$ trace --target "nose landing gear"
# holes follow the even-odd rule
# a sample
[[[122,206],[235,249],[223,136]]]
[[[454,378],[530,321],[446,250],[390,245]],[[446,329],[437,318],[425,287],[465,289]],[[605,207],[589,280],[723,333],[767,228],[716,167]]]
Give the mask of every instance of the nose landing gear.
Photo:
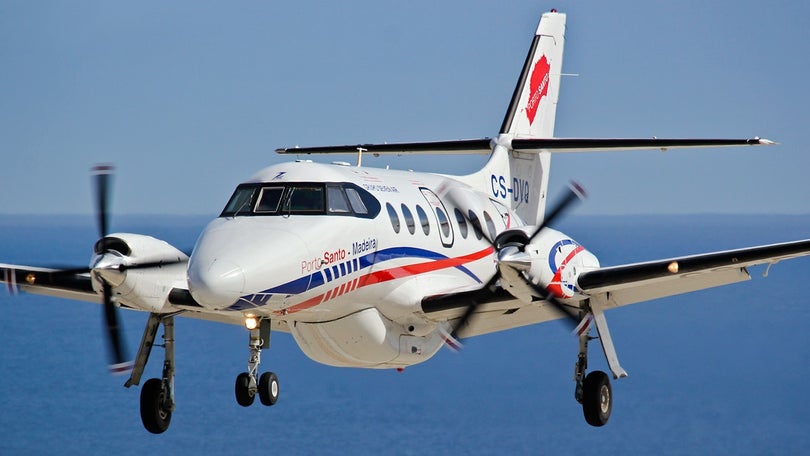
[[[237,403],[243,407],[247,407],[253,404],[257,392],[262,405],[271,406],[277,402],[279,395],[279,383],[276,374],[272,372],[266,372],[258,378],[257,374],[261,359],[261,350],[270,347],[270,320],[260,320],[258,324],[248,328],[250,332],[249,346],[250,354],[248,364],[248,371],[240,373],[236,378],[234,390]]]

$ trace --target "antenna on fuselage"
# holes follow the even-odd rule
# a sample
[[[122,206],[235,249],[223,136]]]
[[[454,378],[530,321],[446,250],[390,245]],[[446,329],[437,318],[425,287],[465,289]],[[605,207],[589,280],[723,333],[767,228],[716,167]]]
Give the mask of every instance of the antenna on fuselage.
[[[362,159],[362,153],[365,151],[367,151],[367,149],[361,147],[357,147],[358,156],[357,157],[357,167],[361,167]]]

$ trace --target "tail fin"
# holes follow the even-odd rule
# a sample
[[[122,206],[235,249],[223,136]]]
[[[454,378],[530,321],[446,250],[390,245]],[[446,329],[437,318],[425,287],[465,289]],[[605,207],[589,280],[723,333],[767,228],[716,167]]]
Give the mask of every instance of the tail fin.
[[[561,76],[565,26],[566,18],[565,14],[554,11],[543,14],[538,27],[501,128],[500,133],[520,137],[549,138],[553,137],[556,110]]]
[[[566,15],[553,11],[542,15],[500,131],[488,163],[477,173],[467,177],[466,182],[479,188],[487,188],[495,199],[509,205],[527,224],[540,224],[544,216],[550,164],[550,153],[544,151],[525,153],[513,151],[511,143],[514,138],[552,138],[553,134],[561,74]]]

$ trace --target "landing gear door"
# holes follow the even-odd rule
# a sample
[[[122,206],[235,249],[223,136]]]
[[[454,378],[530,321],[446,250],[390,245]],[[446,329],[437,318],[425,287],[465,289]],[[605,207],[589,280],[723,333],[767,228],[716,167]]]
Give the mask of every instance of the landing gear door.
[[[420,187],[421,192],[425,198],[429,206],[438,225],[438,231],[442,244],[446,247],[452,247],[454,240],[454,236],[448,213],[444,205],[437,195],[430,190],[424,187]]]

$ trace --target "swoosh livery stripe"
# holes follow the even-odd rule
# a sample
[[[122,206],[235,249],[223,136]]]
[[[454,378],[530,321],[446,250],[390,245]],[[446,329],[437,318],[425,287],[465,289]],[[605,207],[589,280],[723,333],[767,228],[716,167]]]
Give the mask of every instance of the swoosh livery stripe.
[[[362,287],[397,279],[430,272],[448,268],[457,268],[479,283],[483,283],[464,264],[481,259],[495,252],[491,246],[479,251],[459,257],[451,258],[429,250],[409,247],[395,247],[368,254],[359,258],[359,271],[378,263],[394,259],[409,258],[424,258],[430,261],[402,266],[371,272],[355,279],[356,286],[353,281],[339,285],[319,295],[306,300],[281,311],[275,313],[279,315],[298,312],[315,306],[321,303]],[[246,296],[241,298],[227,309],[237,311],[251,309],[265,304],[268,299],[263,297],[273,294],[300,294],[307,290],[307,285],[312,289],[325,283],[323,275],[319,271],[314,273],[256,294]]]

